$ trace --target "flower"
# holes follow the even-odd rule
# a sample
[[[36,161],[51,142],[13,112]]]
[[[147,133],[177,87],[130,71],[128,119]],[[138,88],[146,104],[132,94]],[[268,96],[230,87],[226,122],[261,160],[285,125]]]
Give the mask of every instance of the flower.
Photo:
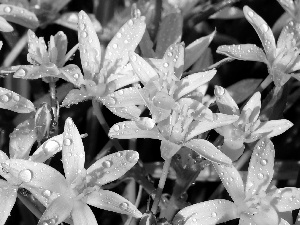
[[[192,205],[180,210],[173,220],[173,225],[206,224],[219,224],[233,219],[240,218],[240,225],[247,225],[253,224],[258,225],[273,225],[285,222],[278,214],[281,212],[285,212],[300,208],[300,188],[289,187],[278,189],[269,187],[271,181],[274,173],[274,147],[272,143],[269,139],[262,139],[256,144],[250,161],[247,179],[245,186],[239,173],[234,166],[225,166],[214,163],[214,166],[224,186],[234,202],[222,199],[218,199],[204,202]]]
[[[218,47],[217,52],[235,59],[253,61],[262,62],[266,64],[270,75],[271,75],[275,85],[279,87],[283,86],[292,76],[300,81],[300,76],[297,72],[300,68],[298,42],[299,44],[299,31],[300,25],[292,21],[289,22],[283,29],[279,37],[276,45],[274,36],[270,28],[264,20],[251,9],[247,5],[243,8],[245,17],[254,28],[258,35],[263,45],[264,51],[260,48],[253,44],[231,45],[225,45]]]
[[[79,27],[78,34],[80,55],[84,74],[84,82],[79,89],[71,90],[61,105],[66,106],[90,99],[94,99],[103,102],[111,111],[119,116],[126,118],[130,118],[138,117],[141,112],[135,105],[141,103],[143,103],[138,92],[134,87],[122,89],[115,93],[115,90],[119,89],[127,85],[134,83],[138,81],[138,77],[134,74],[130,65],[127,65],[129,60],[128,51],[134,51],[142,37],[146,27],[145,18],[137,13],[135,17],[126,22],[117,33],[108,45],[104,56],[104,60],[101,61],[101,49],[99,40],[91,21],[85,12],[81,11],[79,14]],[[121,101],[124,99],[131,99],[131,101]]]
[[[237,160],[243,153],[245,147],[243,143],[251,143],[255,141],[264,137],[270,138],[281,134],[294,125],[289,121],[285,119],[278,120],[274,120],[263,122],[260,121],[259,117],[261,105],[261,95],[258,91],[251,97],[241,111],[239,109],[237,105],[226,89],[219,86],[215,86],[215,90],[216,102],[221,113],[231,115],[235,115],[239,116],[239,119],[233,123],[227,126],[220,127],[215,129],[220,135],[224,136],[224,142],[221,149],[223,153],[230,157],[233,161]]]
[[[183,98],[178,101],[178,108],[172,111],[170,116],[156,124],[155,120],[147,117],[143,117],[136,121],[127,121],[118,123],[111,127],[108,135],[112,138],[126,139],[133,138],[148,138],[161,140],[161,155],[165,160],[171,158],[182,146],[186,146],[205,158],[212,161],[220,163],[230,164],[231,160],[217,149],[216,147],[207,140],[194,138],[197,136],[212,129],[229,124],[237,120],[236,116],[227,115],[219,113],[212,113],[212,111],[201,103],[195,100],[188,98]]]
[[[1,164],[9,174],[20,181],[20,185],[33,193],[39,199],[41,195],[44,200],[40,200],[48,207],[40,219],[39,224],[48,224],[55,225],[61,223],[71,215],[73,219],[74,224],[97,224],[95,217],[91,210],[87,205],[88,204],[99,208],[121,213],[140,218],[142,215],[134,205],[121,196],[113,192],[106,190],[101,190],[101,186],[119,178],[127,172],[131,167],[135,165],[139,157],[137,152],[129,150],[115,153],[104,157],[98,160],[86,170],[84,168],[85,157],[83,144],[79,133],[72,120],[69,117],[66,121],[63,135],[62,158],[65,177],[50,166],[28,160],[16,159],[11,159]]]

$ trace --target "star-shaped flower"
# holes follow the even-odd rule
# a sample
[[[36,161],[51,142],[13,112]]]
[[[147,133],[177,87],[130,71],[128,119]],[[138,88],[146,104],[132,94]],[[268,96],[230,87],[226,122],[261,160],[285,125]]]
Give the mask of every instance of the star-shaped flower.
[[[237,105],[226,89],[219,86],[215,86],[215,90],[216,102],[221,113],[232,115],[236,115],[240,118],[232,124],[215,129],[220,135],[224,136],[224,142],[222,146],[221,150],[234,161],[240,157],[243,153],[244,149],[244,143],[250,143],[262,138],[262,137],[266,137],[270,138],[281,134],[291,127],[293,124],[289,121],[285,119],[278,120],[274,120],[263,122],[260,121],[259,117],[261,105],[261,95],[258,91],[251,97],[241,111],[239,109]]]
[[[111,111],[119,116],[126,118],[130,118],[138,117],[141,112],[135,105],[143,103],[137,89],[133,87],[122,89],[117,92],[114,91],[138,81],[138,77],[134,74],[130,65],[127,65],[129,60],[128,52],[135,50],[142,37],[146,27],[145,18],[139,14],[127,21],[116,34],[108,45],[102,61],[101,58],[102,54],[99,40],[92,23],[87,14],[82,11],[79,14],[79,27],[78,34],[80,55],[84,76],[84,84],[78,89],[71,90],[62,103],[63,107],[90,99],[95,99],[104,103]],[[127,101],[122,100],[127,99]]]
[[[69,117],[66,121],[63,135],[62,154],[62,158],[65,175],[65,177],[50,166],[28,160],[16,159],[11,159],[1,164],[12,177],[20,179],[19,185],[29,190],[43,202],[47,204],[47,209],[40,219],[39,224],[46,224],[56,225],[62,222],[71,215],[73,219],[74,224],[94,224],[98,224],[93,213],[87,204],[103,209],[125,214],[139,218],[143,215],[134,205],[120,195],[110,191],[101,189],[101,186],[119,178],[127,172],[131,167],[135,165],[139,157],[137,152],[129,150],[115,153],[101,158],[86,170],[84,168],[85,157],[83,144],[79,133],[76,127]],[[40,196],[45,199],[42,200]]]
[[[272,142],[268,139],[261,139],[256,145],[253,152],[249,166],[246,185],[245,186],[239,173],[234,166],[225,166],[214,163],[214,167],[219,175],[224,186],[234,202],[221,199],[212,200],[192,205],[180,210],[173,220],[173,225],[219,224],[233,219],[240,218],[239,225],[274,225],[285,222],[278,214],[281,212],[285,212],[300,208],[300,188],[289,187],[278,189],[269,187],[271,181],[274,173],[274,148]]]
[[[188,98],[181,98],[178,103],[178,109],[172,111],[170,116],[156,124],[154,120],[148,117],[140,118],[140,120],[134,121],[128,121],[117,123],[110,129],[109,136],[113,138],[125,139],[136,138],[148,138],[161,140],[161,154],[164,159],[170,159],[182,146],[186,146],[205,158],[212,161],[222,163],[230,164],[231,160],[220,151],[212,144],[208,141],[203,139],[197,139],[196,136],[215,128],[229,124],[237,120],[237,116],[232,116],[219,113],[214,114],[211,110],[198,101]]]
[[[300,80],[300,74],[297,72],[300,68],[300,57],[299,55],[300,51],[298,47],[300,35],[299,34],[300,25],[292,21],[289,22],[283,29],[279,37],[276,45],[274,36],[271,29],[263,19],[247,6],[245,6],[243,10],[246,18],[256,31],[262,43],[264,50],[253,44],[231,45],[225,45],[218,47],[217,52],[236,59],[242,60],[262,62],[266,64],[270,75],[271,75],[275,85],[279,87],[283,85],[292,77]]]

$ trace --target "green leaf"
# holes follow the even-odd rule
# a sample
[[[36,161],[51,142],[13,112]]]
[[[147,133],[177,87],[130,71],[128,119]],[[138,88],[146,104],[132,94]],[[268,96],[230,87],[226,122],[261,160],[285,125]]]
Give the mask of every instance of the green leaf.
[[[19,113],[29,113],[35,111],[35,108],[32,102],[16,93],[7,89],[3,88],[0,87],[0,108],[6,109]]]

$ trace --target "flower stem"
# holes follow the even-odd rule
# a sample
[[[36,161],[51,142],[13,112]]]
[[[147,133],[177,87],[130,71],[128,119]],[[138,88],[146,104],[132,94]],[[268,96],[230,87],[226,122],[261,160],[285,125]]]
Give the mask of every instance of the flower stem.
[[[272,76],[269,74],[265,80],[261,83],[257,91],[261,91],[260,92],[264,90],[268,85],[269,87],[269,85],[272,81]]]
[[[49,83],[50,95],[50,106],[52,110],[54,118],[53,119],[52,128],[51,126],[52,133],[51,131],[50,137],[57,135],[58,131],[58,111],[57,107],[56,90],[56,84],[53,78],[51,78],[51,82]]]
[[[165,160],[163,167],[163,169],[159,182],[155,197],[154,202],[152,206],[151,211],[154,215],[157,213],[158,206],[160,201],[163,189],[166,181],[172,158]]]

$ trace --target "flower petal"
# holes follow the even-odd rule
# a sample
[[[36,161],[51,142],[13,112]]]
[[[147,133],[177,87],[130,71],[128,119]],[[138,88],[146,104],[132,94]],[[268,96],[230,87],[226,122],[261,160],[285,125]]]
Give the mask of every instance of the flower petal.
[[[129,55],[131,66],[132,64],[133,69],[143,84],[145,84],[147,83],[154,78],[159,76],[158,75],[157,73],[154,69],[150,64],[137,54],[133,52],[130,52]]]
[[[74,179],[81,173],[84,168],[85,156],[84,148],[80,134],[77,128],[71,118],[67,118],[65,122],[63,137],[62,158],[63,165],[66,179],[67,180],[70,185]]]
[[[291,187],[285,187],[287,188],[283,188],[276,190],[274,194],[273,193],[273,198],[271,204],[275,206],[275,207],[279,212],[283,212],[290,211],[300,208],[300,190],[299,188]]]
[[[275,157],[274,147],[272,143],[269,139],[261,139],[255,146],[252,154],[249,166],[246,186],[245,191],[247,200],[248,199],[257,194],[264,193],[269,185],[273,177],[274,171],[274,155]]]
[[[110,107],[123,107],[133,105],[143,105],[145,104],[137,88],[133,87],[129,87],[131,88],[127,88],[121,89],[110,94],[102,98],[101,101],[102,101],[104,105],[106,105]]]
[[[9,149],[10,157],[11,158],[28,159],[31,149],[33,145],[37,139],[37,136],[35,128],[35,123],[34,118],[31,118],[19,124],[10,135]]]
[[[4,18],[0,16],[0,31],[3,32],[12,32],[14,29]]]
[[[80,69],[77,65],[71,64],[70,64],[58,70],[62,73],[59,76],[59,78],[61,78],[73,84],[77,87],[81,87],[80,86],[85,83],[84,82],[83,76]]]
[[[87,169],[87,185],[91,187],[97,185],[101,186],[108,183],[118,179],[122,176],[136,164],[139,158],[138,152],[131,150],[127,150],[123,151],[120,151],[106,156],[98,160]]]
[[[295,15],[296,11],[295,4],[293,1],[285,0],[278,0],[278,2],[285,10],[286,11],[289,13],[289,17],[293,15]]]
[[[178,78],[180,78],[182,75],[184,67],[184,43],[176,43],[169,46],[164,54],[163,59],[164,63],[161,72],[166,73],[167,73],[170,71],[174,70],[174,75]],[[170,69],[168,68],[169,66],[170,68]]]
[[[0,7],[0,16],[11,22],[16,23],[27,28],[34,29],[38,27],[39,26],[39,22],[38,19],[35,14],[22,7],[20,7],[13,5],[1,4]]]
[[[184,224],[184,225],[207,224],[217,224],[221,223],[238,218],[238,210],[236,205],[230,201],[222,199],[213,200],[207,201],[189,206],[184,208],[177,213],[174,218],[172,224],[176,225],[180,225]]]
[[[54,45],[57,51],[57,54],[56,63],[58,67],[62,67],[63,66],[65,62],[64,63],[65,56],[67,52],[67,48],[68,42],[67,37],[64,32],[60,31],[53,37],[54,44],[56,45]]]
[[[72,210],[73,206],[73,199],[70,199],[69,196],[62,195],[58,197],[47,207],[47,208],[40,219],[38,223],[38,225],[42,225],[47,224],[56,225],[62,223],[70,214]]]
[[[53,192],[60,193],[64,193],[67,189],[67,183],[65,179],[62,174],[61,174],[56,170],[46,164],[34,162],[26,160],[18,159],[11,159],[1,164],[7,172],[13,177],[21,182],[23,187],[27,189],[31,187],[36,188],[43,190],[49,190]]]
[[[92,98],[87,92],[86,89],[80,88],[82,89],[74,89],[70,91],[64,99],[61,106],[64,107],[70,107],[70,105],[77,104],[80,102],[82,102],[88,100]]]
[[[200,38],[196,40],[190,44],[185,48],[184,69],[184,71],[186,70],[197,61],[204,52],[206,50],[213,39],[215,35],[216,31],[215,31],[210,34],[206,36]]]
[[[155,51],[158,58],[162,58],[165,52],[169,46],[181,40],[182,32],[183,20],[182,16],[180,12],[174,12],[176,13],[171,13],[164,17],[161,22],[159,28],[159,30],[157,34],[157,40],[156,49]]]
[[[89,17],[84,11],[80,11],[79,14],[78,27],[79,27],[78,31],[78,35],[80,55],[83,70],[85,77],[85,79],[92,79],[94,75],[100,71],[101,53],[101,49],[99,40],[93,25]]]
[[[13,74],[14,78],[31,79],[37,79],[45,77],[50,77],[65,78],[60,76],[60,71],[55,64],[51,63],[46,64],[48,65],[44,64],[39,66],[27,65],[23,65]]]
[[[153,139],[164,140],[163,136],[161,135],[156,127],[152,128],[153,129],[149,128],[143,126],[143,119],[142,117],[140,121],[127,121],[118,123],[114,125],[110,128],[109,134],[108,134],[110,138],[126,139],[135,138],[149,138]]]
[[[144,16],[140,16],[131,19],[125,23],[113,38],[108,45],[107,48],[105,56],[105,60],[109,60],[113,66],[116,64],[120,65],[118,66],[123,66],[127,64],[129,60],[129,52],[133,52],[136,48],[143,36],[146,27],[145,18]]]
[[[135,120],[139,119],[140,114],[142,113],[141,109],[136,106],[128,106],[124,107],[107,107],[111,112],[118,116],[122,118],[131,120]]]
[[[216,163],[213,163],[214,167],[220,178],[224,186],[234,202],[234,203],[238,205],[243,204],[245,197],[244,188],[244,184],[242,179],[239,173],[236,168],[232,165],[233,166],[228,166],[220,165]]]
[[[216,84],[215,88],[214,93],[216,97],[216,102],[218,106],[220,112],[229,115],[239,115],[240,113],[239,108],[237,104],[226,89],[220,86],[217,86]]]
[[[266,55],[265,54],[262,49],[253,44],[243,44],[241,45],[223,45],[218,47],[217,49],[217,53],[225,55],[232,58],[240,60],[251,61],[262,62],[267,63]]]
[[[241,114],[247,114],[246,111],[248,111],[250,112],[249,121],[251,123],[255,122],[257,120],[260,113],[261,103],[261,96],[260,92],[256,92],[248,101],[241,111]]]
[[[72,217],[74,224],[75,225],[98,225],[97,221],[94,214],[90,208],[86,203],[82,203],[81,201],[76,201],[75,200],[74,205],[71,215],[72,213]]]
[[[245,147],[243,140],[243,138],[237,139],[232,139],[231,137],[229,138],[224,138],[224,142],[221,148],[221,151],[226,155],[233,161],[235,161],[243,154]],[[216,132],[217,131],[219,133],[217,128]],[[226,133],[226,130],[225,131]]]
[[[165,160],[171,159],[176,153],[180,150],[181,146],[171,142],[167,140],[163,140],[162,139],[160,148],[161,152],[161,157]]]
[[[35,111],[35,108],[32,102],[16,93],[7,89],[3,88],[0,87],[0,108],[7,109],[15,112],[22,113],[29,113]]]
[[[229,158],[213,145],[213,144],[206,140],[202,139],[194,139],[185,143],[184,146],[188,147],[189,148],[208,160],[213,162],[222,164],[226,164],[230,165],[232,162],[230,158]]]
[[[63,142],[63,134],[60,134],[49,139],[42,144],[29,158],[29,160],[42,163],[44,162],[55,155],[58,152],[62,150]]]
[[[184,78],[178,82],[178,87],[175,92],[174,95],[174,99],[178,99],[187,94],[193,91],[202,85],[203,85],[211,80],[215,75],[217,71],[215,70],[211,70],[209,71],[196,73],[188,76]]]
[[[277,136],[283,133],[291,127],[293,126],[293,122],[292,124],[289,120],[283,119],[279,120],[273,120],[265,122],[262,122],[255,131],[252,132],[251,136],[263,136],[269,138],[276,136]]]
[[[207,120],[196,121],[192,122],[189,128],[189,131],[186,137],[186,140],[189,140],[194,137],[198,135],[213,129],[227,125],[231,124],[236,121],[239,117],[235,115],[228,115],[220,113],[216,113],[213,115],[214,119],[212,120]]]
[[[87,196],[87,201],[86,199],[87,204],[94,206],[98,208],[102,209],[132,216],[136,218],[140,218],[142,217],[142,213],[129,201],[123,197],[111,191],[105,190],[99,190],[98,192],[96,191],[93,192]]]
[[[10,216],[11,211],[16,201],[17,195],[17,187],[9,184],[8,182],[1,179],[0,182],[0,197],[1,201],[0,208],[0,224],[3,225],[4,225],[8,217],[9,216]]]
[[[258,35],[264,48],[265,53],[266,51],[267,59],[272,62],[275,56],[275,52],[276,48],[275,39],[271,29],[263,19],[250,8],[248,6],[244,6],[243,10],[245,16],[248,21],[253,27]]]

